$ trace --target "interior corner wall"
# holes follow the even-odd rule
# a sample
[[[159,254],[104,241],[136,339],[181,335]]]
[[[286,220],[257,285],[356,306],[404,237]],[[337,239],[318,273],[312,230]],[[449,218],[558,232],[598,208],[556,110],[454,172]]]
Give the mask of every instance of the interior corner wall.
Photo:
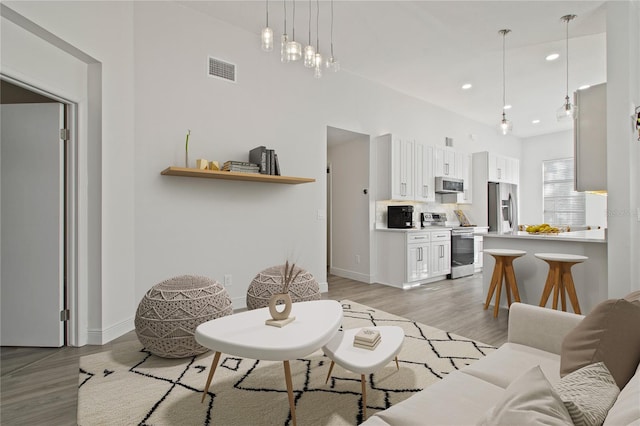
[[[364,192],[369,186],[369,136],[362,136],[353,140],[328,148],[328,162],[331,166],[332,186],[331,220],[332,224],[331,273],[339,276],[353,279],[359,281],[369,283],[371,279],[370,272],[369,245],[369,215],[370,191]]]
[[[88,243],[78,242],[90,273],[81,278],[88,291],[88,306],[83,306],[88,312],[88,336],[84,337],[90,344],[102,344],[132,329],[136,302],[134,298],[134,194],[133,153],[134,149],[133,24],[133,4],[129,2],[26,2],[2,2],[16,12],[80,51],[96,59],[101,64],[90,64],[86,92],[90,95],[100,94],[99,99],[94,97],[79,100],[89,104],[89,116],[79,116],[80,127],[92,124],[85,136],[98,139],[93,146],[87,146],[87,140],[80,140],[78,150],[90,157],[79,172],[87,177],[79,191],[88,191],[88,198],[80,201],[85,204],[79,206],[88,217],[87,222],[78,226],[87,226]],[[58,85],[70,76],[61,75],[53,84]]]
[[[638,77],[640,69],[640,7],[637,1],[609,1],[607,5],[607,163],[608,201],[608,269],[609,297],[615,298],[622,297],[631,291],[640,289],[640,277],[637,259],[640,259],[640,219],[638,210],[640,206],[640,180],[639,175],[640,157],[637,131],[633,131],[629,123],[633,113],[633,107],[640,105],[640,83]]]
[[[526,138],[522,139],[522,155],[520,163],[520,186],[519,190],[520,204],[520,214],[519,221],[523,224],[535,224],[543,222],[543,214],[541,206],[543,205],[543,178],[542,173],[544,160],[573,157],[573,131],[560,132]]]

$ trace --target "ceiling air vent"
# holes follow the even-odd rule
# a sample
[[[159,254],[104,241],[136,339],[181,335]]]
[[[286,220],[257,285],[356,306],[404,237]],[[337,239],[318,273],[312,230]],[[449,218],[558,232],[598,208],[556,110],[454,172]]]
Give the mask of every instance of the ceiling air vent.
[[[223,79],[232,82],[236,82],[236,65],[211,57],[209,57],[209,61],[208,72],[209,76]]]

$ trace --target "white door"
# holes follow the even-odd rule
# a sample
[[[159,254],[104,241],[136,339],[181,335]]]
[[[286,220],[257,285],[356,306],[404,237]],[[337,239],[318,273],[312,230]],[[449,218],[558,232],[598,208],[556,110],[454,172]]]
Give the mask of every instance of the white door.
[[[2,346],[37,346],[58,347],[64,344],[64,323],[60,321],[60,312],[63,308],[64,216],[63,143],[60,139],[60,129],[64,127],[64,106],[58,103],[1,105],[1,272],[0,277],[1,321],[0,342]]]

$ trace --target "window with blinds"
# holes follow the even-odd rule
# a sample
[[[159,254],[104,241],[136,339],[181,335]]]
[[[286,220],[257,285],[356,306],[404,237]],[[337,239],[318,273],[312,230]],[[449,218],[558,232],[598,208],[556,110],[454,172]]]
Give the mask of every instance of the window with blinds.
[[[574,191],[574,162],[573,158],[566,158],[543,161],[543,186],[544,208],[544,222],[555,225],[584,225],[586,221],[585,206],[585,193]]]

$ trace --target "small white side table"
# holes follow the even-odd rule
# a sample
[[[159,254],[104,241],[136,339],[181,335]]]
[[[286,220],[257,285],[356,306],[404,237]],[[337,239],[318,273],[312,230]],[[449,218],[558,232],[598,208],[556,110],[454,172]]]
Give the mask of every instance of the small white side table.
[[[402,328],[395,326],[382,326],[378,327],[366,327],[364,328],[379,330],[382,339],[374,350],[370,350],[353,346],[354,336],[361,328],[345,330],[336,334],[323,348],[324,353],[332,360],[326,381],[330,378],[333,367],[335,363],[352,372],[361,374],[361,381],[364,417],[366,420],[366,381],[365,374],[373,373],[395,358],[397,369],[399,369],[397,355],[400,351],[404,340],[404,332]]]

